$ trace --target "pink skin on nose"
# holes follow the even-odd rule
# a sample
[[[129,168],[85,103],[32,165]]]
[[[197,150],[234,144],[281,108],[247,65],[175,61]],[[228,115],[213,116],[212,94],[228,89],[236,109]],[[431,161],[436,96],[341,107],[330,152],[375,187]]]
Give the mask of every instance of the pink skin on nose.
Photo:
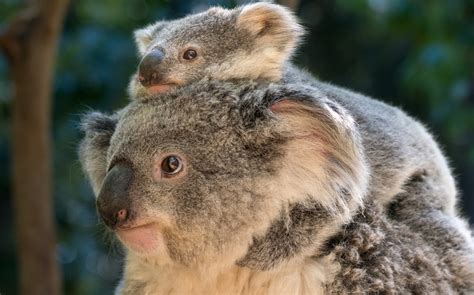
[[[160,246],[163,247],[162,236],[158,228],[157,224],[151,223],[144,225],[140,226],[131,228],[122,228],[117,230],[117,234],[121,241],[128,247],[132,250],[141,253],[149,253],[156,252]]]
[[[117,212],[117,218],[119,222],[123,221],[125,220],[127,216],[127,212],[126,209],[122,209]]]
[[[146,91],[150,94],[156,94],[163,93],[180,84],[178,83],[171,83],[173,82],[166,83],[166,82],[162,84],[157,84],[149,86],[150,87],[145,87]],[[142,84],[141,81],[145,80],[146,79],[142,76],[137,74],[135,80],[136,78],[137,83]]]

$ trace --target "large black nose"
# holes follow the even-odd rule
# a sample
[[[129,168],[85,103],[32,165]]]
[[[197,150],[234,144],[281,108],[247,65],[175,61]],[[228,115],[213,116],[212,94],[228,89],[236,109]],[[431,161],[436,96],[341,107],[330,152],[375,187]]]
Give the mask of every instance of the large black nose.
[[[143,86],[148,87],[159,83],[160,79],[160,74],[158,70],[158,66],[160,65],[164,58],[163,52],[155,48],[154,50],[145,55],[142,59],[139,65],[139,81]]]
[[[107,226],[113,229],[120,226],[128,220],[130,216],[130,205],[129,189],[133,180],[133,171],[129,164],[125,163],[117,163],[107,174],[100,190],[96,203],[99,214],[101,218]]]

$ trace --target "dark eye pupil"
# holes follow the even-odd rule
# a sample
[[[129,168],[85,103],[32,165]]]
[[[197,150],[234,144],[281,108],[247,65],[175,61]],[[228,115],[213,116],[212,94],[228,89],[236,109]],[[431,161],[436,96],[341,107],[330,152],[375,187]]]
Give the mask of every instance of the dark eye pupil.
[[[169,156],[165,158],[162,163],[161,168],[164,173],[171,174],[178,173],[181,168],[181,162],[178,157],[174,156]]]
[[[186,51],[183,56],[184,59],[189,60],[193,59],[197,57],[197,52],[195,50],[191,49],[190,49]]]

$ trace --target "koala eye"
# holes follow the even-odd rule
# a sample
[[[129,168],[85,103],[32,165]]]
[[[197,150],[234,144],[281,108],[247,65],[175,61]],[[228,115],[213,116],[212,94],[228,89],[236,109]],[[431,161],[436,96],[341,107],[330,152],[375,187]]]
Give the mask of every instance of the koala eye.
[[[174,155],[171,155],[164,158],[161,164],[161,170],[164,175],[169,176],[175,175],[181,171],[183,167],[182,161],[179,157]]]
[[[196,50],[192,49],[189,49],[184,52],[183,57],[186,60],[191,60],[196,58],[198,54],[197,54]]]

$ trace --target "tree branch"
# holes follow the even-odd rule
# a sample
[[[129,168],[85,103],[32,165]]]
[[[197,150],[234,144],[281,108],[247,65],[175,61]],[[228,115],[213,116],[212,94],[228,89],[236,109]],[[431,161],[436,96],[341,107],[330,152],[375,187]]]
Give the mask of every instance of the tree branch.
[[[8,25],[4,31],[0,33],[0,47],[3,51],[11,65],[15,60],[21,56],[21,47],[19,43],[24,40],[29,31],[33,26],[38,17],[38,11],[32,7],[29,7],[18,14]]]
[[[20,294],[60,294],[60,276],[55,257],[56,239],[52,201],[50,120],[51,90],[54,61],[58,39],[67,5],[68,0],[38,0],[29,2],[28,7],[11,21],[0,37],[0,47],[9,61],[13,93],[12,114],[12,178],[13,198],[20,278]]]

